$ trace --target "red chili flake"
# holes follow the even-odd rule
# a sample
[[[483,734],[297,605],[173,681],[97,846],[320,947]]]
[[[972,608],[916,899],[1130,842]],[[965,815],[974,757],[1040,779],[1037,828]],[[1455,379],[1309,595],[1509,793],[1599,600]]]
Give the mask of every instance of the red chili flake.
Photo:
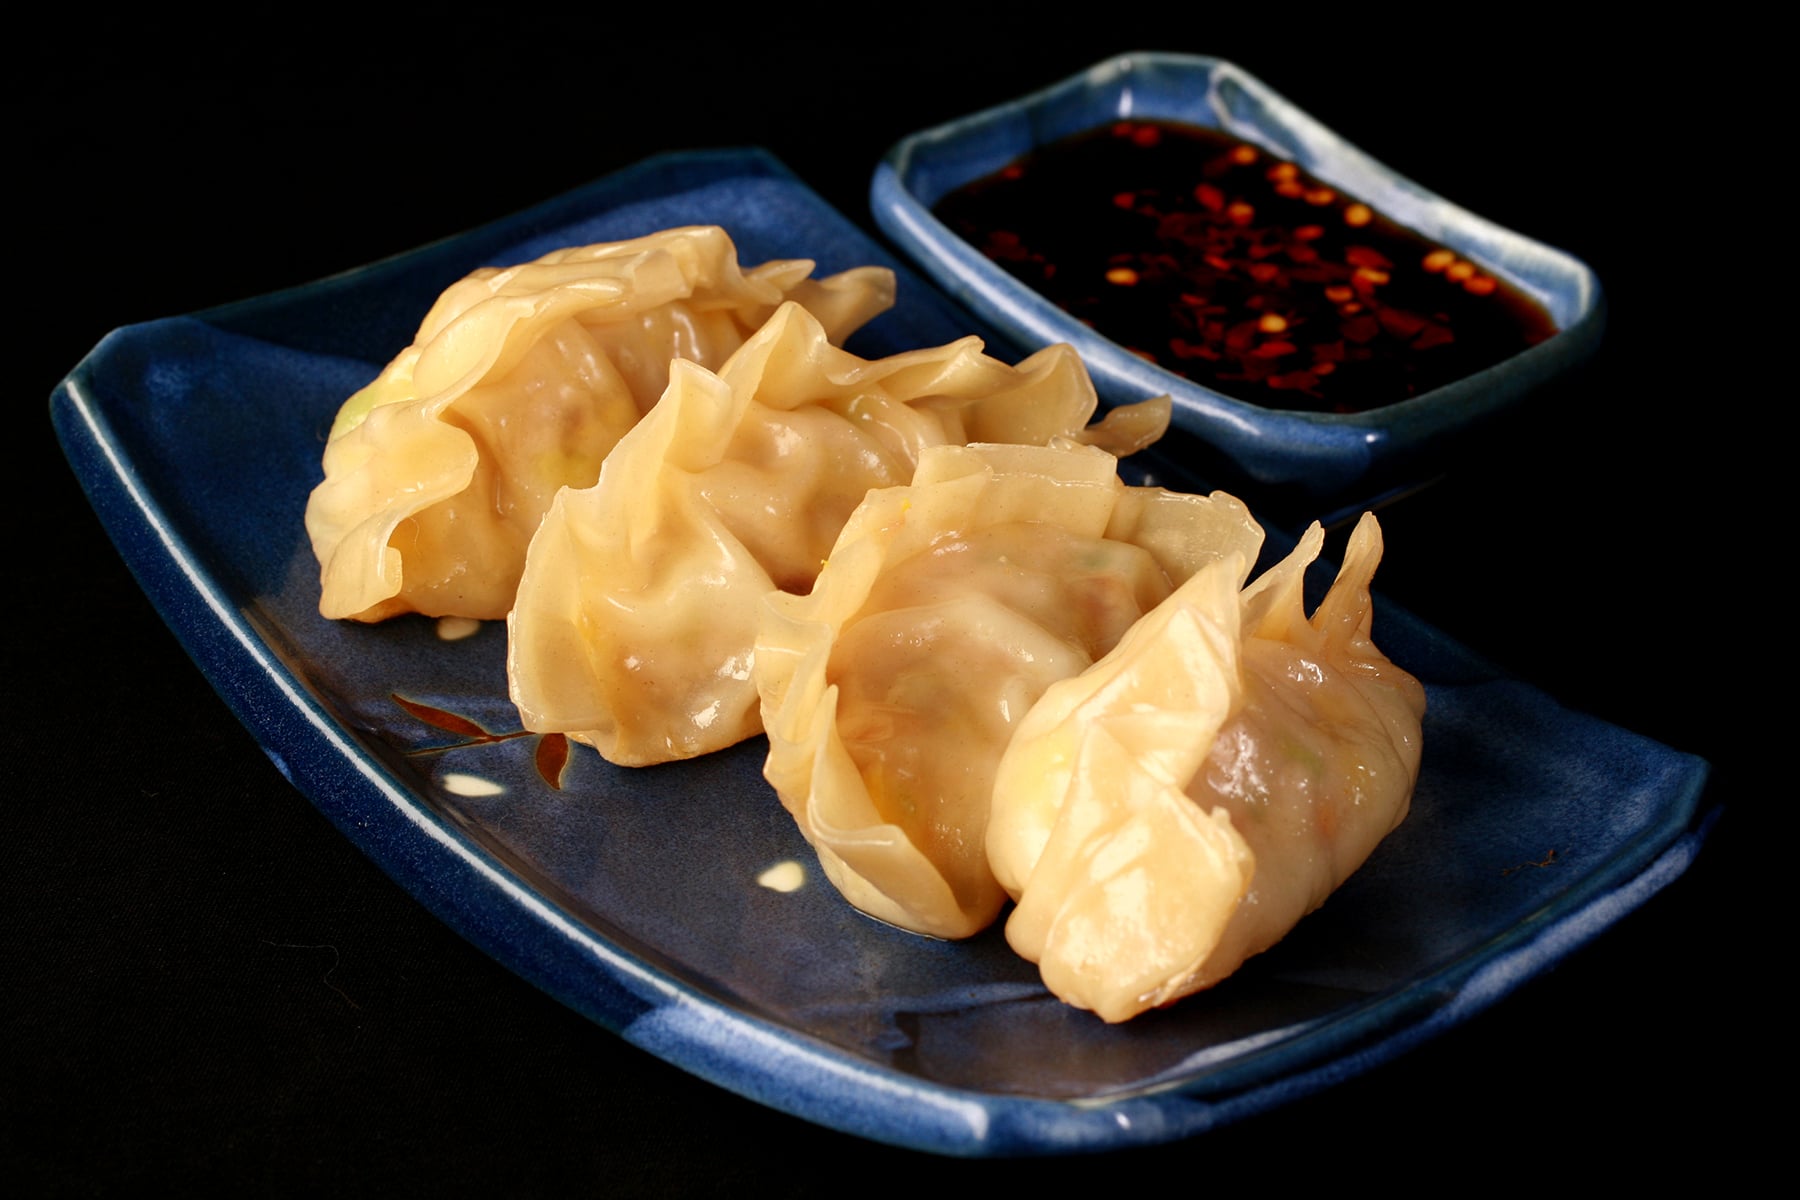
[[[1445,271],[1446,278],[1457,282],[1461,282],[1470,278],[1477,272],[1474,265],[1465,260],[1454,262]]]
[[[1324,236],[1324,227],[1316,224],[1298,226],[1293,232],[1293,236],[1300,241],[1312,241]]]
[[[1025,247],[1017,235],[1007,231],[1002,230],[992,233],[984,246],[984,253],[998,261],[1028,261],[1031,257],[1029,250]]]
[[[1423,351],[1437,346],[1449,344],[1455,340],[1453,331],[1446,326],[1435,322],[1426,323],[1423,331],[1411,345],[1414,350]]]
[[[1153,147],[1160,143],[1162,136],[1159,129],[1151,125],[1142,125],[1135,128],[1130,135],[1131,139],[1137,146],[1147,148]]]
[[[1477,275],[1465,281],[1463,286],[1466,291],[1475,295],[1489,295],[1497,289],[1497,283],[1492,277]]]
[[[1319,253],[1311,247],[1305,244],[1288,247],[1288,255],[1291,261],[1298,263],[1308,264],[1318,261]]]
[[[1417,314],[1392,308],[1384,308],[1378,316],[1382,324],[1391,334],[1402,339],[1411,338],[1427,325],[1427,319]]]
[[[1444,270],[1456,261],[1454,253],[1446,249],[1437,249],[1426,255],[1422,260],[1421,264],[1424,270],[1435,273]]]
[[[1359,344],[1370,342],[1380,334],[1380,323],[1374,316],[1363,314],[1343,322],[1342,331],[1346,339]]]
[[[1269,376],[1265,382],[1270,388],[1280,390],[1309,390],[1317,386],[1319,378],[1311,371],[1295,371]]]
[[[1257,346],[1252,352],[1258,358],[1276,358],[1285,356],[1296,352],[1297,348],[1292,342],[1281,340],[1273,340]]]
[[[1195,187],[1193,194],[1196,201],[1205,209],[1210,212],[1216,213],[1222,210],[1226,202],[1224,194],[1220,189],[1209,183],[1201,183]]]
[[[1129,210],[1133,208],[1136,202],[1136,197],[1135,193],[1127,191],[1117,193],[1111,198],[1114,206],[1122,209]]]
[[[1335,285],[1326,288],[1324,293],[1327,299],[1334,303],[1341,304],[1351,301],[1355,294],[1351,287],[1342,285]]]
[[[1352,267],[1366,268],[1382,270],[1390,270],[1393,265],[1389,259],[1371,247],[1363,245],[1353,245],[1346,248],[1344,254],[1345,261]]]
[[[1302,197],[1306,190],[1303,184],[1294,179],[1286,179],[1276,184],[1274,189],[1276,193],[1284,198],[1294,199]]]
[[[1331,203],[1336,197],[1335,192],[1328,188],[1320,187],[1307,190],[1304,196],[1306,203],[1318,208]]]
[[[1227,217],[1236,225],[1245,226],[1255,219],[1255,210],[1250,204],[1241,201],[1230,204],[1226,210]]]
[[[1359,203],[1351,203],[1344,211],[1344,217],[1345,223],[1353,227],[1360,227],[1368,225],[1373,219],[1373,211],[1366,205]]]
[[[1216,350],[1202,343],[1198,343],[1182,338],[1173,338],[1170,342],[1170,349],[1175,357],[1186,360],[1201,359],[1217,361],[1221,356]]]
[[[1257,262],[1251,264],[1247,270],[1250,277],[1260,283],[1266,283],[1278,277],[1280,273],[1280,269],[1275,263]]]

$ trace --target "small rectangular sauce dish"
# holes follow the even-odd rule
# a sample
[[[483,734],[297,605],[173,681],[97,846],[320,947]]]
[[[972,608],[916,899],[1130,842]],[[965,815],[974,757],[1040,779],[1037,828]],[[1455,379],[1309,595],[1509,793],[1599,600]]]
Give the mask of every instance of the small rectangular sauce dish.
[[[1592,354],[1604,323],[1601,286],[1590,268],[1570,255],[1478,217],[1379,164],[1233,63],[1191,55],[1140,53],[1113,58],[1038,92],[901,139],[880,162],[871,185],[872,214],[884,232],[936,282],[1024,352],[1058,341],[1077,347],[1107,405],[1169,394],[1175,427],[1199,440],[1221,485],[1301,497],[1309,504],[1364,503],[1435,474],[1442,452]]]

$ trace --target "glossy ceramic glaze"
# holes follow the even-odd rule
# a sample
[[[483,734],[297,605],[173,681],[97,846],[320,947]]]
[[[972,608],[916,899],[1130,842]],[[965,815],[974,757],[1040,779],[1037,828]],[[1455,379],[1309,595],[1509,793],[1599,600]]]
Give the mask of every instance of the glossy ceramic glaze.
[[[657,158],[487,227],[307,288],[112,332],[52,397],[52,414],[71,463],[125,559],[198,664],[288,777],[356,844],[435,913],[499,961],[572,1007],[677,1066],[785,1111],[862,1136],[954,1155],[1043,1154],[1160,1142],[1192,1135],[1347,1078],[1487,1006],[1638,905],[1685,868],[1705,833],[1697,808],[1706,763],[1561,707],[1389,606],[1377,611],[1377,639],[1428,687],[1424,764],[1411,816],[1349,884],[1285,942],[1215,991],[1115,1028],[1056,1002],[995,930],[964,944],[924,940],[862,917],[839,898],[761,774],[762,740],[686,764],[631,770],[521,732],[504,681],[505,630],[404,617],[372,627],[320,618],[318,572],[300,520],[334,412],[403,345],[440,289],[478,265],[518,263],[558,246],[629,237],[688,222],[723,223],[746,261],[811,256],[823,272],[893,260],[765,153],[732,151]],[[866,357],[940,343],[969,331],[972,319],[903,267],[898,306],[850,342]],[[1173,486],[1200,487],[1184,463],[1162,454],[1135,468]],[[1557,870],[1530,868],[1557,846]]]
[[[1379,493],[1431,475],[1454,440],[1502,413],[1589,355],[1600,337],[1603,313],[1600,283],[1584,262],[1490,222],[1400,176],[1349,144],[1256,78],[1229,62],[1197,56],[1142,53],[1113,58],[1041,91],[902,139],[878,165],[870,190],[873,215],[882,229],[946,291],[1025,350],[1065,340],[1079,349],[1105,399],[1116,404],[1167,393],[1175,403],[1175,424],[1199,437],[1246,484],[1291,490],[1317,512],[1368,501]],[[1360,413],[1320,414],[1266,408],[1223,393],[1158,367],[1080,322],[997,265],[935,218],[930,209],[943,195],[1059,138],[1109,124],[1123,117],[1173,120],[1217,129],[1262,146],[1523,289],[1545,307],[1561,332],[1501,363],[1420,396]]]

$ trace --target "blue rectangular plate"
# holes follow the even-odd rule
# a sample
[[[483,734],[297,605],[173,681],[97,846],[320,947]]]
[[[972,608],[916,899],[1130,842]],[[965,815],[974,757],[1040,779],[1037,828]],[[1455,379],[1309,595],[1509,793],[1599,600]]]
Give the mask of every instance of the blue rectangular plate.
[[[506,698],[503,625],[448,642],[422,617],[363,627],[319,618],[317,570],[301,522],[332,416],[402,346],[441,289],[473,268],[693,222],[725,225],[748,264],[774,257],[812,257],[824,273],[872,262],[898,269],[900,304],[850,343],[865,357],[943,343],[980,327],[760,150],[661,156],[481,229],[339,277],[256,300],[116,330],[76,367],[51,398],[62,445],[109,532],[167,623],[282,771],[353,841],[436,914],[510,969],[644,1049],[741,1094],[828,1126],[897,1144],[957,1155],[1043,1154],[1172,1141],[1283,1102],[1370,1066],[1481,1010],[1628,912],[1684,870],[1703,839],[1705,762],[1564,708],[1389,605],[1375,627],[1384,650],[1428,685],[1424,762],[1411,817],[1320,912],[1218,989],[1115,1028],[1055,1001],[996,930],[956,945],[909,935],[859,916],[832,889],[761,774],[762,739],[692,763],[630,771],[578,747],[556,789]],[[1133,467],[1140,478],[1197,490],[1175,442]],[[800,863],[808,882],[788,893],[757,882],[769,866]],[[1520,871],[1558,846],[1559,871]]]

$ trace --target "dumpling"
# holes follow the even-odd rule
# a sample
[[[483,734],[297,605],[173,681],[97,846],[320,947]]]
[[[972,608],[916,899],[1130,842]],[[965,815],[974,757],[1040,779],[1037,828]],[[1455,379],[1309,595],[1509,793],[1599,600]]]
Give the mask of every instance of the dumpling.
[[[617,764],[637,766],[691,757],[726,747],[761,731],[758,695],[751,671],[762,596],[773,589],[807,593],[844,522],[870,489],[907,483],[926,448],[973,439],[1036,442],[1081,432],[1098,404],[1088,374],[1071,347],[1053,346],[1012,367],[984,354],[978,337],[871,361],[837,348],[812,312],[790,302],[714,373],[692,363],[676,363],[667,391],[647,418],[621,440],[591,488],[565,490],[555,501],[531,544],[509,624],[509,686],[527,729],[564,732]],[[1161,434],[1169,416],[1166,400],[1096,428],[1113,445],[1123,429],[1147,440]]]
[[[1205,567],[1128,633],[1110,655],[1081,675],[1053,685],[1024,720],[998,767],[986,845],[995,875],[1018,903],[1005,928],[1012,948],[1039,965],[1047,987],[1062,999],[1114,1023],[1214,984],[1283,936],[1351,874],[1407,813],[1420,761],[1424,689],[1371,642],[1370,582],[1382,551],[1379,525],[1366,514],[1353,533],[1335,584],[1309,620],[1303,608],[1303,574],[1322,548],[1323,535],[1315,524],[1290,556],[1240,593],[1235,563]]]
[[[560,487],[592,485],[607,454],[666,388],[673,358],[719,366],[786,299],[807,305],[831,338],[840,340],[894,303],[892,271],[868,266],[815,281],[810,260],[778,260],[741,271],[735,246],[723,228],[701,226],[668,230],[644,238],[558,250],[521,266],[480,269],[447,289],[426,316],[412,344],[342,406],[323,452],[324,478],[309,499],[305,524],[321,569],[323,616],[374,621],[405,612],[498,619],[510,609],[530,538]]]
[[[872,492],[851,517],[810,595],[771,594],[754,664],[770,746],[764,773],[817,852],[825,873],[853,905],[896,926],[948,939],[973,935],[993,921],[1007,897],[988,865],[985,837],[995,765],[1022,718],[1053,683],[1081,673],[1199,566],[1223,556],[1235,571],[1256,554],[1263,534],[1240,502],[1221,492],[1205,498],[1123,485],[1110,454],[1060,442],[1048,447],[978,445],[928,449],[910,486]]]

